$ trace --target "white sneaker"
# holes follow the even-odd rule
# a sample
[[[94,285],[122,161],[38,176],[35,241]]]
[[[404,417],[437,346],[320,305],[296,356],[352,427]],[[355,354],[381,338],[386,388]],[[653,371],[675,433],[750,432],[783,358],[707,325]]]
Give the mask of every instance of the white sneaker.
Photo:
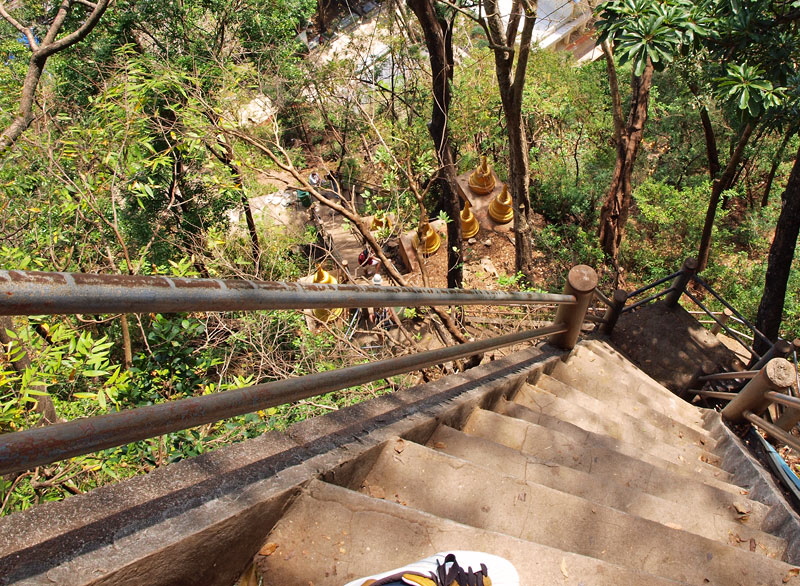
[[[397,569],[352,581],[344,586],[386,586],[396,584],[414,586],[519,586],[519,576],[512,564],[503,558],[488,553],[469,551],[453,551],[438,553],[432,556]]]

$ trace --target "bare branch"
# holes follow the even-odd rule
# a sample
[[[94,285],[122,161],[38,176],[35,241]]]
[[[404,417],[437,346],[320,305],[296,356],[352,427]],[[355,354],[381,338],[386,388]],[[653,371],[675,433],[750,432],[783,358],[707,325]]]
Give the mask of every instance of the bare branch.
[[[5,8],[5,3],[0,4],[0,15],[20,32],[25,35],[29,42],[31,49],[35,51],[38,47],[38,43],[36,41],[35,36],[30,28],[24,26],[15,19]]]

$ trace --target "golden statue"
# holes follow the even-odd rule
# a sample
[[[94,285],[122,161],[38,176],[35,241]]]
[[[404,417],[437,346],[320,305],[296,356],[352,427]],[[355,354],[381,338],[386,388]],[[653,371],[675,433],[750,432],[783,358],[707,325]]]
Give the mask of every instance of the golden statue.
[[[489,206],[488,212],[491,218],[496,222],[500,224],[504,224],[510,222],[513,218],[514,211],[513,210],[512,199],[507,189],[507,186],[504,185],[502,192],[495,197],[491,202]]]
[[[485,195],[491,193],[495,186],[495,178],[492,170],[488,163],[486,156],[482,156],[480,165],[469,177],[468,184],[471,190],[478,195]]]
[[[464,207],[460,213],[460,217],[462,234],[462,238],[468,239],[474,236],[479,232],[480,226],[478,221],[472,211],[469,201],[465,201]]]

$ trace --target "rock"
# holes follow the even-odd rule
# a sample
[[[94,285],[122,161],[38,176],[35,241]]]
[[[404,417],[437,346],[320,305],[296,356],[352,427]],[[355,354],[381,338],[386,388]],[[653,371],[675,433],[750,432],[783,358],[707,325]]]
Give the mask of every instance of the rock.
[[[477,240],[474,238],[469,238],[467,242],[468,242],[469,245],[473,245],[477,243]]]
[[[487,240],[483,242],[484,246],[489,247],[491,247],[492,243],[492,241],[491,239],[487,239]]]

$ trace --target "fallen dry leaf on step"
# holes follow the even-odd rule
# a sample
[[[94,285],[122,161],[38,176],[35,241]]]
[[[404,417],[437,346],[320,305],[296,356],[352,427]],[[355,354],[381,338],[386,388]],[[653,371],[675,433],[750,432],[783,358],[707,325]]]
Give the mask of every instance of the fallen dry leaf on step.
[[[793,577],[797,577],[800,573],[800,568],[794,568],[790,570],[789,570],[787,574],[783,579],[782,582],[784,583],[788,583]]]
[[[434,444],[434,448],[437,449],[442,449],[446,448],[446,444],[443,442],[435,442]]]
[[[756,550],[756,542],[754,538],[751,538],[750,540],[749,547],[751,552],[755,552]]]
[[[400,439],[398,439],[395,443],[394,449],[398,454],[403,452],[405,448],[405,444],[404,440]]]
[[[566,565],[566,561],[563,557],[560,565],[560,569],[565,578],[569,578],[569,575],[567,571]]]
[[[258,551],[259,555],[265,556],[269,556],[273,554],[278,548],[278,544],[272,542],[268,542]]]

